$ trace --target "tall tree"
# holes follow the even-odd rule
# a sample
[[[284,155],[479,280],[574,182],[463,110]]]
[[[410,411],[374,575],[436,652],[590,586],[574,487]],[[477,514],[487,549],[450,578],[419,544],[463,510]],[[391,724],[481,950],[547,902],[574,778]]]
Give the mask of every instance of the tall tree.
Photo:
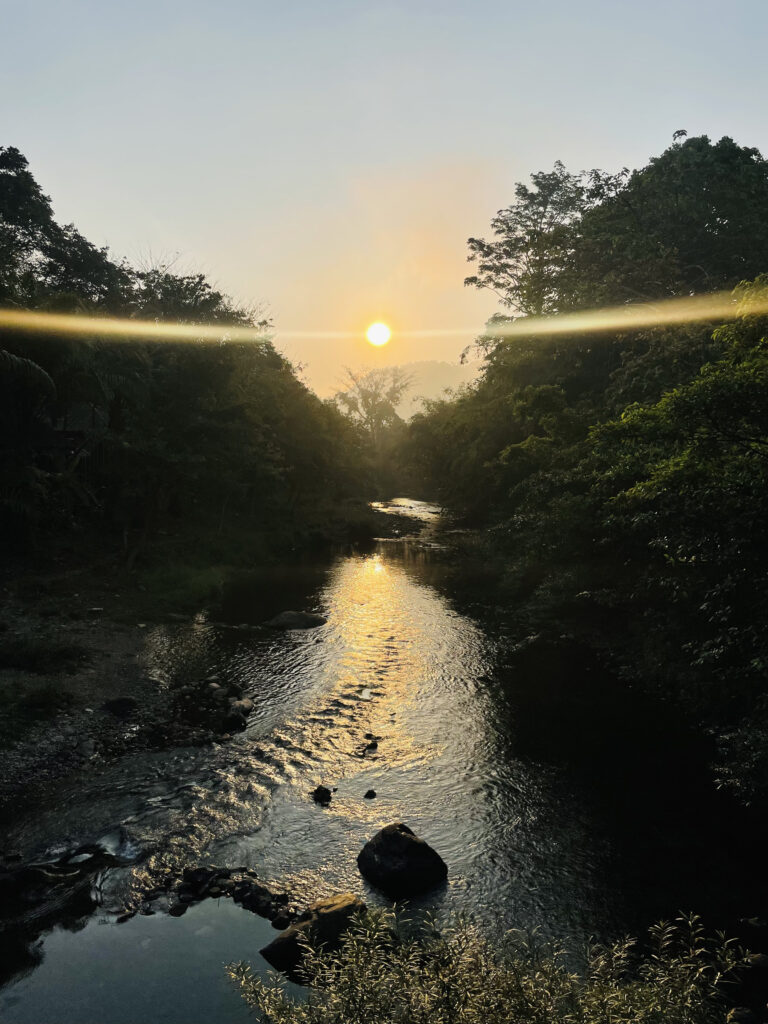
[[[464,283],[494,291],[505,306],[525,315],[725,289],[762,272],[768,264],[768,163],[755,148],[741,147],[726,136],[714,145],[705,135],[678,141],[642,169],[611,174],[598,170],[573,174],[558,162],[553,171],[531,174],[532,187],[517,184],[514,204],[499,212],[492,222],[494,240],[469,238],[469,260],[478,264],[478,272]]]
[[[117,311],[123,306],[131,283],[131,273],[126,265],[113,263],[107,249],[94,247],[71,225],[59,226],[54,219],[50,200],[42,191],[29,170],[26,158],[15,147],[0,147],[0,302],[37,306],[50,295],[63,292],[75,293],[80,299]]]
[[[557,311],[562,300],[561,281],[571,256],[575,225],[586,208],[588,200],[584,174],[571,174],[559,160],[551,172],[538,172],[531,175],[532,187],[520,183],[515,186],[515,202],[498,213],[491,223],[495,239],[490,242],[480,238],[469,238],[469,262],[477,262],[477,273],[465,279],[465,285],[493,290],[504,305],[521,314],[529,315]]]
[[[768,265],[768,163],[756,149],[740,146],[726,136],[713,145],[705,135],[678,142],[620,183],[598,202],[593,203],[581,219],[573,260],[574,300],[580,306],[642,300],[733,288],[742,280],[757,277]]]
[[[372,443],[374,450],[380,450],[388,432],[403,422],[396,410],[412,382],[411,377],[400,367],[374,369],[364,372],[347,369],[342,389],[335,396],[336,404],[361,427]]]

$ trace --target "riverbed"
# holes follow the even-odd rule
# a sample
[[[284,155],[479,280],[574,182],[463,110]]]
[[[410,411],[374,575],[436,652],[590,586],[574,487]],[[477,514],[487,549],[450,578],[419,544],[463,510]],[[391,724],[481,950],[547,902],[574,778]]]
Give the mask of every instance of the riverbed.
[[[222,965],[241,958],[266,971],[258,950],[275,934],[268,922],[226,900],[202,902],[177,920],[158,910],[124,919],[124,906],[163,876],[191,865],[246,866],[301,905],[341,890],[359,894],[370,906],[387,903],[360,878],[355,859],[364,842],[386,823],[403,821],[437,850],[449,866],[448,884],[417,904],[443,917],[466,912],[490,934],[508,928],[536,929],[546,937],[616,937],[681,908],[738,914],[740,897],[725,907],[720,890],[739,853],[716,851],[731,820],[711,801],[705,753],[659,710],[632,695],[623,695],[577,652],[533,672],[509,652],[537,640],[520,636],[501,618],[469,613],[457,599],[457,555],[435,506],[403,499],[379,507],[414,522],[407,535],[242,579],[230,597],[226,621],[213,622],[205,610],[188,622],[152,626],[147,630],[143,665],[161,689],[186,678],[230,680],[255,703],[245,731],[222,743],[123,756],[83,776],[80,786],[53,787],[44,804],[21,814],[6,843],[51,859],[88,842],[111,850],[117,862],[98,872],[80,903],[29,924],[16,972],[0,994],[0,1017],[9,1024],[134,1024],[140,1020],[215,1024],[248,1019]],[[269,614],[289,608],[318,612],[328,619],[320,628],[279,632],[259,626]],[[319,783],[334,790],[329,807],[316,805],[310,794]]]

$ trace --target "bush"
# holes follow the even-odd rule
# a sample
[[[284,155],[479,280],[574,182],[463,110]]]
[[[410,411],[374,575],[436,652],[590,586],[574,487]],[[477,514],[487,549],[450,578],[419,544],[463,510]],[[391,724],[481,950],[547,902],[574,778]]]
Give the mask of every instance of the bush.
[[[707,939],[698,917],[681,918],[674,924],[661,923],[650,929],[648,946],[642,951],[631,938],[610,946],[590,945],[578,960],[584,968],[576,973],[573,953],[510,933],[497,948],[463,921],[441,935],[435,931],[415,937],[398,937],[391,914],[376,912],[359,919],[346,935],[341,950],[334,955],[308,948],[303,967],[308,989],[305,1000],[288,997],[278,976],[266,983],[254,976],[248,964],[232,964],[227,969],[257,1019],[265,1024],[490,1024],[533,1022],[548,1024],[721,1024],[725,1016],[724,985],[735,980],[747,961],[744,952],[722,937]]]

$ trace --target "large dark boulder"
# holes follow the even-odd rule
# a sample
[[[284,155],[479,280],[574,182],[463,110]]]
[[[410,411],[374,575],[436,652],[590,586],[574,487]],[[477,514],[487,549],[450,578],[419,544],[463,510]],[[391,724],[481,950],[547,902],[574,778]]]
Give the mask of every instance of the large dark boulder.
[[[271,966],[290,975],[295,975],[300,967],[303,956],[302,936],[307,937],[316,946],[322,946],[329,950],[337,949],[340,945],[343,934],[350,924],[354,915],[365,911],[366,905],[357,897],[349,893],[344,893],[317,902],[308,908],[299,920],[282,932],[270,943],[259,952]]]
[[[403,823],[389,825],[377,833],[363,848],[357,858],[358,867],[365,878],[392,899],[400,899],[415,896],[427,891],[444,882],[447,876],[447,866],[438,853],[423,840],[419,838]]]
[[[323,616],[315,613],[291,611],[285,611],[266,622],[267,626],[278,629],[309,629],[318,627],[326,623],[327,619]]]

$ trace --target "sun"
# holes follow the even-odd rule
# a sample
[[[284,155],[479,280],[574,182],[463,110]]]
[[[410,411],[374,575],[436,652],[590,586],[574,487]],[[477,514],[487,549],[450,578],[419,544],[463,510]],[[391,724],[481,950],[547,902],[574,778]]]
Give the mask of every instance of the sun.
[[[377,322],[370,325],[366,331],[366,337],[371,344],[378,347],[385,345],[390,340],[391,334],[390,328],[385,324],[381,322]]]

